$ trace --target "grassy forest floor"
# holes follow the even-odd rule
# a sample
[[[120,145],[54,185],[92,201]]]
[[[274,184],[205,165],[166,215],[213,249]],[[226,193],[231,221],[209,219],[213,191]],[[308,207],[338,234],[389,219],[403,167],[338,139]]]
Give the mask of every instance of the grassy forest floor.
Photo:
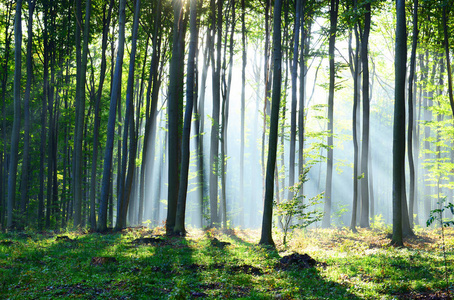
[[[277,251],[257,246],[260,232],[251,230],[208,231],[190,230],[186,238],[175,237],[171,238],[165,237],[163,229],[129,228],[120,233],[101,234],[82,232],[13,232],[0,234],[0,299],[56,299],[61,298],[104,299],[326,299],[450,299],[446,289],[445,273],[450,279],[450,295],[454,295],[454,229],[448,228],[445,232],[445,239],[448,271],[445,272],[440,229],[426,230],[416,229],[417,237],[406,240],[404,249],[390,246],[390,229],[361,230],[356,235],[346,229],[321,230],[317,229],[296,232],[291,236],[287,248],[279,243],[283,237],[276,232]],[[293,253],[307,254],[310,256],[298,256]]]

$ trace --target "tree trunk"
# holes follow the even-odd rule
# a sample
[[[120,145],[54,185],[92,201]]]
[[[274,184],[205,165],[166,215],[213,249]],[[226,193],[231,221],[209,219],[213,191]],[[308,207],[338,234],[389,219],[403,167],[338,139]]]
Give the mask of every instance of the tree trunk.
[[[396,24],[395,67],[395,95],[394,114],[393,137],[393,228],[392,243],[397,246],[403,246],[402,219],[402,202],[404,198],[405,190],[403,185],[404,181],[405,153],[405,81],[407,53],[406,22],[405,9],[405,1],[401,0],[396,0]]]
[[[93,143],[93,148],[91,172],[90,207],[90,226],[94,231],[96,228],[96,201],[97,179],[98,152],[99,144],[100,110],[100,105],[105,78],[107,65],[106,60],[107,60],[106,56],[108,32],[110,25],[111,17],[114,1],[110,0],[109,8],[106,15],[107,3],[104,4],[103,11],[103,22],[102,45],[101,52],[102,50],[101,65],[100,76],[98,90],[96,94],[94,118]]]
[[[416,51],[418,39],[418,0],[414,0],[413,19],[413,31],[412,44],[409,75],[408,84],[408,114],[409,118],[408,123],[407,146],[407,153],[408,157],[410,186],[409,195],[409,216],[410,226],[413,227],[413,220],[415,197],[415,166],[413,156],[414,119],[414,108],[413,85],[415,73],[416,65]]]
[[[17,0],[16,5],[15,23],[14,27],[15,39],[15,52],[14,57],[15,61],[14,82],[14,116],[11,141],[11,149],[9,170],[8,185],[7,214],[7,228],[15,228],[15,218],[13,214],[15,208],[16,186],[18,159],[18,153],[20,129],[21,99],[20,88],[21,90],[21,56],[22,34],[22,20],[21,16],[22,0]]]
[[[241,112],[240,110],[241,117],[241,130],[240,153],[240,197],[239,201],[240,211],[239,222],[240,226],[244,228],[244,208],[245,204],[244,199],[244,165],[245,143],[245,96],[246,76],[247,54],[246,30],[245,15],[246,15],[245,0],[241,0],[241,17],[242,27],[241,31],[242,47],[242,62],[241,85]]]
[[[281,89],[281,8],[282,4],[280,0],[276,0],[274,6],[274,14],[273,18],[274,24],[273,31],[274,67],[273,74],[274,72],[272,95],[272,107],[270,125],[269,143],[266,178],[266,184],[263,216],[261,238],[258,244],[274,246],[272,235],[273,196],[274,194],[274,176],[276,161],[278,134],[279,116]]]
[[[358,26],[356,22],[354,27],[356,44],[355,49],[355,53],[350,55],[353,61],[351,64],[353,69],[352,74],[354,83],[353,94],[352,128],[353,138],[354,155],[353,176],[353,193],[352,216],[350,228],[353,232],[356,232],[357,217],[357,213],[359,193],[358,179],[359,161],[359,157],[358,128],[359,124],[357,116],[358,116],[359,96],[359,77],[358,77],[360,68],[359,55],[359,50],[360,44],[358,30]],[[356,2],[355,0],[354,5],[354,10],[357,11]],[[351,50],[351,48],[351,37],[349,46]]]
[[[123,149],[122,164],[120,180],[120,193],[118,197],[117,216],[116,230],[122,230],[126,225],[126,219],[130,196],[132,180],[135,169],[135,160],[137,151],[137,141],[135,136],[134,113],[134,104],[133,93],[134,83],[135,63],[137,48],[137,39],[139,22],[140,8],[140,0],[136,0],[135,4],[133,30],[132,37],[132,44],[129,62],[129,69],[126,96],[126,110],[124,123],[123,142]],[[128,152],[128,145],[127,147],[128,138],[128,131],[129,135],[130,147]],[[127,168],[128,155],[129,157],[129,167]]]
[[[170,235],[174,234],[174,230],[176,219],[178,196],[179,174],[179,130],[180,126],[179,111],[179,89],[179,71],[181,59],[180,58],[180,46],[179,39],[183,29],[183,6],[181,1],[173,1],[174,17],[173,39],[172,56],[170,63],[169,88],[168,101],[168,122],[169,130],[168,134],[169,138],[168,151],[168,199],[167,210],[166,233]]]
[[[330,226],[332,199],[331,200],[332,192],[332,184],[333,162],[333,155],[334,113],[334,102],[335,80],[335,71],[334,54],[336,37],[337,27],[338,12],[339,0],[331,0],[330,9],[330,26],[329,49],[329,62],[330,76],[329,85],[328,108],[328,135],[327,146],[328,144],[326,183],[325,194],[324,217],[321,225],[325,228],[331,227]]]
[[[295,183],[295,162],[296,140],[296,126],[297,104],[297,90],[298,64],[300,25],[300,17],[302,0],[296,0],[296,10],[294,30],[294,41],[292,68],[291,77],[292,81],[291,116],[290,142],[289,157],[289,186],[293,186]],[[289,189],[288,198],[289,200],[293,198],[293,191]],[[299,130],[303,130],[302,126]],[[300,76],[304,76],[301,73]]]
[[[36,2],[33,0],[28,0],[29,11],[28,12],[28,23],[27,60],[26,64],[27,72],[27,78],[24,99],[24,144],[21,181],[21,220],[20,225],[22,229],[28,221],[26,216],[27,212],[26,208],[29,200],[29,178],[30,156],[30,104],[29,106],[32,81],[33,68],[32,63],[32,48],[33,34],[32,30],[33,18],[33,14]]]
[[[174,233],[182,235],[185,235],[185,224],[186,202],[188,182],[188,178],[190,157],[190,137],[192,117],[195,89],[194,90],[195,82],[195,55],[197,47],[197,32],[198,28],[196,23],[197,19],[197,0],[190,0],[190,39],[187,70],[186,101],[182,142],[181,159],[181,169],[176,218]]]
[[[109,197],[110,183],[112,167],[112,159],[116,117],[117,101],[120,95],[121,89],[121,77],[124,52],[125,32],[125,10],[126,0],[120,0],[119,15],[119,31],[117,56],[114,75],[112,79],[112,88],[107,129],[107,135],[105,153],[104,158],[103,175],[101,191],[101,195],[99,213],[98,231],[102,232],[107,230],[107,208]]]
[[[362,146],[361,149],[361,172],[363,177],[361,180],[361,205],[360,226],[364,228],[369,228],[369,171],[368,167],[369,153],[369,118],[370,114],[369,75],[368,50],[369,37],[371,20],[371,5],[369,3],[365,5],[364,24],[364,28],[361,43],[361,55],[363,78],[362,90],[363,108]]]

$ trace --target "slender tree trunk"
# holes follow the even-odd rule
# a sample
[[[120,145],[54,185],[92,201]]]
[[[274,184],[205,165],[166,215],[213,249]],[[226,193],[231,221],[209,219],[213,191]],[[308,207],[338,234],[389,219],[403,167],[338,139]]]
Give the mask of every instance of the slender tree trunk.
[[[182,235],[185,235],[185,224],[186,202],[188,182],[188,178],[190,157],[190,137],[192,117],[195,89],[194,90],[195,82],[195,55],[197,47],[197,32],[198,28],[196,23],[197,19],[197,0],[190,0],[190,39],[188,59],[187,72],[186,97],[186,106],[185,111],[183,132],[181,156],[181,170],[176,217],[174,233]]]
[[[396,0],[396,39],[395,72],[396,76],[395,81],[395,97],[394,114],[393,137],[393,228],[392,243],[398,246],[403,246],[402,219],[402,202],[404,198],[405,190],[403,185],[404,181],[402,177],[404,176],[405,152],[405,79],[406,71],[407,49],[406,27],[405,4],[405,0]]]
[[[245,97],[246,77],[247,55],[246,27],[245,19],[246,11],[245,4],[245,0],[241,0],[241,16],[242,28],[241,32],[242,44],[242,64],[241,87],[241,112],[240,110],[241,118],[241,130],[240,153],[240,199],[239,203],[240,209],[240,223],[239,221],[240,226],[244,228],[244,208],[245,204],[244,199],[244,165],[245,143]]]
[[[21,181],[21,222],[20,226],[23,228],[26,224],[27,220],[26,216],[27,212],[26,210],[29,197],[29,177],[30,155],[30,104],[29,106],[32,81],[33,68],[32,63],[32,48],[33,34],[32,30],[33,18],[33,14],[36,2],[33,0],[28,0],[29,11],[28,16],[28,23],[27,60],[26,64],[27,72],[27,78],[24,99],[24,144]]]
[[[359,161],[359,157],[358,128],[359,123],[357,118],[358,114],[359,98],[359,76],[358,78],[360,66],[359,57],[359,50],[360,44],[358,30],[358,26],[356,23],[354,27],[356,44],[355,49],[355,53],[349,57],[353,56],[354,62],[351,64],[354,69],[352,73],[354,83],[353,94],[352,129],[353,135],[354,158],[353,173],[353,195],[352,216],[350,228],[353,232],[357,232],[356,228],[357,220],[357,212],[359,193],[358,179]],[[354,9],[356,12],[356,0],[354,4],[355,5]],[[350,41],[351,44],[351,38]]]
[[[7,157],[8,157],[6,145],[7,145],[6,126],[6,100],[7,86],[8,76],[9,70],[8,70],[11,46],[12,34],[13,33],[10,29],[11,18],[13,17],[13,3],[8,1],[6,8],[5,19],[5,39],[4,46],[5,56],[3,60],[2,69],[2,79],[1,83],[2,91],[1,95],[2,101],[2,115],[3,119],[2,124],[2,134],[3,146],[1,155],[0,159],[1,167],[0,171],[1,179],[0,186],[1,190],[0,197],[0,224],[2,228],[5,226],[7,205],[6,193],[7,169],[8,171],[7,162]]]
[[[130,196],[132,180],[135,169],[135,163],[137,143],[135,136],[134,113],[134,108],[133,91],[134,85],[135,63],[137,48],[137,39],[139,22],[140,8],[140,0],[136,0],[135,4],[133,30],[132,41],[132,45],[129,62],[129,70],[126,95],[126,110],[124,123],[123,142],[123,153],[121,165],[122,164],[120,180],[120,193],[118,198],[116,230],[122,230],[126,225],[126,219]],[[130,144],[129,153],[128,152],[128,132]],[[129,157],[129,166],[127,169],[128,155]]]
[[[272,97],[272,106],[270,128],[266,180],[266,184],[264,204],[261,238],[258,244],[275,246],[272,236],[273,194],[274,196],[274,176],[276,161],[278,134],[279,117],[281,86],[281,8],[282,4],[280,0],[276,0],[274,6],[274,14],[273,18],[274,24],[273,31],[274,67],[274,71]]]
[[[104,158],[103,177],[102,181],[100,205],[99,211],[98,230],[102,232],[107,230],[107,208],[109,197],[110,183],[112,167],[112,161],[116,116],[117,101],[120,95],[121,87],[121,78],[124,52],[125,32],[125,10],[126,0],[120,0],[119,15],[119,32],[118,45],[117,58],[115,66],[115,72],[112,81],[112,88],[107,129],[107,138]]]
[[[414,120],[414,108],[413,85],[415,73],[416,65],[416,51],[418,39],[418,0],[414,0],[413,19],[413,33],[411,54],[410,65],[409,77],[408,82],[408,114],[409,118],[408,123],[407,146],[407,153],[408,157],[410,186],[409,195],[409,210],[410,226],[413,227],[413,220],[415,197],[415,166],[413,156]]]
[[[334,55],[337,27],[338,12],[339,0],[331,0],[330,9],[330,26],[329,49],[329,62],[330,76],[329,85],[328,108],[328,137],[327,146],[328,144],[326,183],[325,196],[324,215],[322,225],[325,228],[331,227],[330,226],[332,199],[331,200],[332,192],[332,184],[333,162],[333,154],[334,114],[334,103],[335,81],[335,68]]]
[[[361,180],[361,205],[360,226],[364,228],[369,228],[369,172],[368,168],[369,150],[369,130],[370,103],[369,88],[369,74],[368,51],[369,36],[371,19],[371,5],[369,3],[365,5],[364,24],[364,28],[361,43],[361,55],[363,78],[362,90],[363,108],[363,121],[362,136],[361,159],[361,172],[363,177]]]
[[[106,56],[108,32],[110,25],[111,17],[114,1],[110,0],[108,11],[106,11],[107,7],[107,3],[104,4],[103,13],[103,19],[102,50],[100,77],[99,84],[95,102],[94,122],[93,139],[93,148],[91,172],[90,193],[90,226],[94,231],[96,228],[96,202],[97,180],[98,151],[99,145],[100,110],[100,105],[106,72],[107,66],[107,60]]]
[[[21,16],[22,0],[17,0],[16,5],[16,10],[14,30],[15,36],[15,52],[14,57],[15,61],[14,82],[14,116],[11,141],[11,149],[9,170],[8,185],[7,216],[7,227],[11,228],[15,227],[15,218],[13,214],[15,208],[16,186],[18,159],[18,153],[20,129],[21,97],[20,91],[21,87],[21,56],[22,34],[22,20]]]
[[[300,17],[302,0],[296,0],[296,10],[294,30],[294,42],[292,68],[291,76],[292,80],[291,117],[290,141],[289,158],[289,186],[293,186],[295,183],[295,163],[296,141],[296,133],[297,101],[297,91],[298,63],[300,27]],[[287,199],[293,199],[293,191],[289,190]],[[300,76],[304,76],[301,73]]]
[[[76,89],[79,91],[76,94],[76,122],[74,140],[74,175],[73,184],[75,213],[74,214],[74,227],[81,226],[81,211],[83,199],[82,186],[82,163],[83,153],[82,146],[85,112],[85,89],[88,52],[89,32],[91,9],[91,0],[86,0],[83,47],[82,51],[83,51],[80,63],[77,67],[78,71],[77,79],[78,83]],[[77,14],[76,19],[76,47],[77,55],[79,58],[80,46],[80,36],[82,16],[80,0],[76,1],[77,6],[76,10]]]
[[[212,75],[212,81],[213,105],[212,120],[210,156],[210,212],[211,220],[210,224],[212,227],[217,226],[219,222],[218,207],[218,187],[219,165],[219,139],[220,111],[220,101],[221,97],[220,92],[220,80],[221,58],[222,36],[222,14],[223,0],[218,0],[217,5],[217,10],[218,14],[215,19],[216,7],[213,0],[212,2],[212,48],[212,66],[213,70]],[[215,28],[217,29],[216,56],[216,63],[214,57],[214,44]],[[217,26],[214,25],[217,20]]]
[[[168,201],[167,210],[166,233],[170,235],[174,235],[174,230],[176,219],[178,197],[179,173],[179,157],[179,130],[180,126],[179,113],[179,93],[180,87],[178,86],[180,81],[179,78],[180,58],[179,39],[184,27],[183,24],[183,6],[181,2],[174,0],[173,3],[174,17],[173,40],[172,57],[170,63],[169,89],[168,100],[168,116],[169,130],[168,135],[169,137],[168,152],[169,163],[168,168]]]

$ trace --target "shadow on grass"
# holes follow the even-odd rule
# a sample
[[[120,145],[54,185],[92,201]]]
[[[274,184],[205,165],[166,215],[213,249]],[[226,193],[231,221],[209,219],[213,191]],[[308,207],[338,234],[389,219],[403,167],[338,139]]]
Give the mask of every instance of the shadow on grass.
[[[76,297],[86,299],[228,299],[360,299],[348,291],[347,287],[328,280],[321,275],[320,266],[306,269],[291,268],[281,269],[276,267],[280,257],[276,250],[271,251],[245,240],[234,234],[228,237],[233,243],[222,246],[212,243],[210,238],[205,237],[197,241],[180,237],[160,237],[160,241],[153,244],[135,244],[131,242],[139,236],[130,233],[104,235],[96,234],[81,235],[71,240],[62,239],[57,241],[55,237],[21,240],[15,240],[11,246],[0,246],[0,270],[2,277],[0,298],[21,299],[49,298],[47,299]],[[111,257],[98,264],[92,264],[93,257]],[[220,241],[226,240],[227,236],[221,236]]]

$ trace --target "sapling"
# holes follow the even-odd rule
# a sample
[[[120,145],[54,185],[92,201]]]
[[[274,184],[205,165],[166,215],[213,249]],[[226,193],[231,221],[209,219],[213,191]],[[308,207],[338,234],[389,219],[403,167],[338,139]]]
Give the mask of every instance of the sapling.
[[[454,203],[448,203],[447,205],[443,205],[446,200],[446,196],[438,202],[439,208],[435,209],[430,212],[429,218],[426,223],[426,226],[429,227],[433,222],[437,220],[440,222],[442,242],[442,249],[444,262],[446,289],[448,296],[450,295],[449,286],[449,278],[448,274],[447,263],[445,243],[444,228],[454,225],[454,220],[443,220],[443,212],[449,209],[454,216]]]
[[[307,180],[306,175],[309,169],[306,169],[300,177],[299,182],[289,188],[293,195],[292,199],[288,199],[278,203],[275,202],[276,210],[276,214],[278,217],[279,222],[284,234],[283,243],[286,246],[288,231],[298,228],[305,228],[313,223],[321,220],[323,216],[323,212],[318,211],[314,207],[322,201],[323,197],[323,193],[317,195],[309,199],[306,204],[304,201],[305,196],[300,193],[302,186]],[[313,210],[309,210],[312,206]],[[298,221],[295,224],[295,219]]]

